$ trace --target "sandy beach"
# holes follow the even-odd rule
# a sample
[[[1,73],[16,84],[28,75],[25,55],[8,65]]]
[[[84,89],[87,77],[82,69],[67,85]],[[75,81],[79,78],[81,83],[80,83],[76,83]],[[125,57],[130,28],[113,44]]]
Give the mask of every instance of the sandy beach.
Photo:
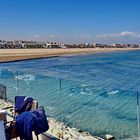
[[[140,48],[81,48],[83,49],[79,48],[75,48],[73,49],[0,49],[0,62],[14,61],[21,60],[31,59],[38,58],[52,57],[57,56],[67,55],[84,54],[92,54],[101,52],[105,52],[120,51],[138,50],[140,50]]]

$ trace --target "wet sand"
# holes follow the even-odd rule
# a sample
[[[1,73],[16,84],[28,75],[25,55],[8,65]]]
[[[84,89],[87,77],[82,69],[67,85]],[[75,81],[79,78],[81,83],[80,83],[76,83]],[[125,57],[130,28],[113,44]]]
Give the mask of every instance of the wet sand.
[[[21,60],[25,60],[38,58],[53,57],[67,55],[84,54],[91,54],[103,52],[121,51],[140,50],[140,48],[76,48],[72,49],[71,48],[67,49],[0,49],[0,62],[5,62]]]

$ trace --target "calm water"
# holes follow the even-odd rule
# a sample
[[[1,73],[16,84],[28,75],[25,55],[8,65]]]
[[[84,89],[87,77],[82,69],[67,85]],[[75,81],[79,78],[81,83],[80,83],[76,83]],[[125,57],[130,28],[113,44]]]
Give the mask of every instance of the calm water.
[[[41,59],[8,63],[0,63],[0,82],[7,85],[8,93],[8,98],[13,100],[15,95],[25,95],[32,96],[39,101],[39,104],[45,106],[46,112],[49,116],[59,120],[64,121],[67,125],[78,128],[82,130],[91,132],[92,134],[96,134],[100,136],[103,136],[108,133],[113,135],[117,137],[117,139],[128,139],[126,138],[134,139],[134,137],[137,137],[137,115],[136,92],[140,90],[140,51],[134,51],[130,52],[125,52],[103,53],[91,55],[84,55],[70,56]]]

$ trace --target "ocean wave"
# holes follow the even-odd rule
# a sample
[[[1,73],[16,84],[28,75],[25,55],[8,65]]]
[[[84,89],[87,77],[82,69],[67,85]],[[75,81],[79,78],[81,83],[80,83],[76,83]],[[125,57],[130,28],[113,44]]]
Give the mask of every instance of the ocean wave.
[[[53,107],[49,106],[45,107],[49,110],[53,110]]]
[[[116,91],[111,91],[106,94],[110,95],[113,95],[118,93],[120,91],[118,90],[114,90]]]
[[[16,79],[21,80],[27,81],[31,81],[35,80],[35,76],[33,75],[28,74],[26,75],[21,75],[15,76]]]
[[[74,86],[70,89],[71,93],[71,97],[73,94],[88,95],[92,95],[93,93],[93,89],[90,87],[84,84],[83,84],[79,86]]]
[[[92,93],[90,91],[89,93],[87,92],[81,91],[80,94],[83,95],[92,95]]]
[[[87,87],[89,85],[83,84],[81,84],[81,87]]]

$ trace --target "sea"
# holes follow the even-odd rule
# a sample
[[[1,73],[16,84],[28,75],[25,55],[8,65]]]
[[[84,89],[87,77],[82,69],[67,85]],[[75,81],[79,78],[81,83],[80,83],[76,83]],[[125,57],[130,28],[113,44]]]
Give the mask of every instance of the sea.
[[[79,129],[81,131],[85,131],[95,135],[103,137],[107,134],[110,134],[116,137],[116,139],[121,140],[128,139],[133,140],[138,138],[140,133],[139,128],[139,104],[140,96],[139,98],[140,88],[140,51],[120,51],[116,52],[108,52],[92,54],[88,54],[54,57],[48,58],[19,61],[14,62],[0,63],[0,83],[6,85],[7,89],[7,95],[8,99],[14,102],[14,97],[20,95],[31,96],[39,102],[39,106],[44,106],[47,117],[51,117],[59,121],[63,121],[68,126]]]

